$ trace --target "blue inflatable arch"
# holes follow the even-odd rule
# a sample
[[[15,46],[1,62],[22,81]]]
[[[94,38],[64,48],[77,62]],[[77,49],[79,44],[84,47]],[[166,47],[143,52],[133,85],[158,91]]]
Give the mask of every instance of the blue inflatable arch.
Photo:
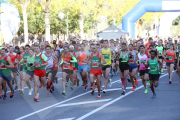
[[[129,32],[130,38],[134,38],[135,36],[135,25],[134,23],[139,19],[147,12],[179,12],[180,10],[180,0],[142,0],[136,5],[124,16],[122,21],[123,25],[123,27],[122,25],[124,31]]]

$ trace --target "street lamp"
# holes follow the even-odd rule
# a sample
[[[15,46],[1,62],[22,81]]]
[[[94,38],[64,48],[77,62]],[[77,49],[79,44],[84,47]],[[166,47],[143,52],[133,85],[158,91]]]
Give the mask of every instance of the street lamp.
[[[63,13],[59,13],[58,15],[59,19],[63,20],[65,18],[65,14]],[[69,37],[68,32],[68,11],[67,14],[67,19],[63,21],[66,21],[67,27],[67,41],[68,39],[68,35]]]

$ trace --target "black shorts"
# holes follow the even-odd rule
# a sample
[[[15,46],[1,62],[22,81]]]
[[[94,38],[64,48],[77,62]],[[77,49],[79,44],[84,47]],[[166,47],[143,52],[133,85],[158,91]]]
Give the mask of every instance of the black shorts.
[[[160,76],[160,74],[150,74],[149,72],[149,80],[154,81],[158,81]]]
[[[158,56],[159,59],[163,59],[163,56]]]
[[[28,71],[27,69],[27,74],[31,76],[33,79],[34,75],[34,71]]]
[[[46,76],[47,78],[48,76],[48,74],[53,72],[53,67],[51,68],[46,70],[46,73],[47,71]],[[49,69],[51,71],[47,72]]]
[[[102,65],[102,70],[105,71],[106,69],[112,67],[109,65]]]
[[[122,61],[119,65],[119,70],[120,68],[121,72],[124,72],[125,70],[129,70],[129,64],[127,63],[122,63]]]
[[[72,75],[73,74],[73,70],[65,69],[63,69],[62,72],[64,72],[69,75]]]
[[[13,73],[17,73],[17,68],[13,67],[15,68],[11,68],[11,70]]]
[[[145,70],[140,70],[140,76],[144,75],[149,73],[149,70],[147,69]]]

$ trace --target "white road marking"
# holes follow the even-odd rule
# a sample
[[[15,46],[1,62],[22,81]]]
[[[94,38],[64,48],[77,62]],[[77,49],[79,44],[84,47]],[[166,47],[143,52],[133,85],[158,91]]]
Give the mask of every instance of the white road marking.
[[[100,100],[89,101],[81,102],[73,103],[65,104],[57,106],[55,107],[60,107],[71,106],[80,105],[89,104],[102,102],[106,102],[111,100],[112,98],[108,99],[104,99]]]
[[[67,118],[63,119],[56,119],[59,120],[73,120],[75,117],[71,118]]]
[[[44,108],[31,113],[16,119],[14,120],[21,120],[28,117],[43,111],[51,108],[61,104],[69,101],[77,98],[82,96],[91,92],[92,91],[89,91],[87,92],[76,96],[63,101],[50,106]]]
[[[111,101],[96,109],[88,113],[77,119],[75,120],[82,120],[93,114],[106,107],[121,99],[131,94],[132,93],[134,92],[132,91],[131,91],[127,93],[126,94],[115,99]],[[135,89],[135,91],[136,91],[144,87],[142,84],[141,86]],[[168,75],[168,73],[160,77],[161,78],[167,75]]]

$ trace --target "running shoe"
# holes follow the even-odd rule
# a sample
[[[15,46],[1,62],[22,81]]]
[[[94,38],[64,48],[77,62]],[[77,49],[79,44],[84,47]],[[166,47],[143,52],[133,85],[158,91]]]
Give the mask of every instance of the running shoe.
[[[51,88],[51,90],[54,91],[54,85],[52,83]]]
[[[125,95],[126,91],[124,90],[123,89],[122,95]]]
[[[79,81],[81,80],[77,79],[77,86],[79,86]]]
[[[132,89],[132,91],[135,91],[136,87],[134,86]]]
[[[161,68],[161,72],[163,72],[163,68]]]
[[[98,94],[98,98],[101,98],[101,96],[102,95]]]
[[[17,84],[14,89],[15,90],[19,89],[18,88]]]
[[[95,88],[98,88],[97,84],[96,86],[95,84]]]
[[[144,94],[148,93],[148,89],[145,89],[144,93],[146,93]]]
[[[10,98],[13,98],[14,94],[13,96],[14,91],[10,93]]]
[[[111,79],[109,79],[108,82],[111,83]]]
[[[19,93],[21,93],[23,96],[24,92],[22,89],[21,89],[20,88]]]
[[[155,99],[156,98],[156,94],[153,94],[152,99]]]
[[[110,72],[111,75],[111,79],[114,75],[112,70],[111,73]]]
[[[2,97],[2,95],[0,95],[0,100]]]
[[[81,85],[84,86],[84,83]]]
[[[94,95],[94,90],[92,90],[91,94]]]
[[[115,75],[117,75],[117,72],[115,72]]]
[[[170,79],[169,84],[171,84],[171,80]]]
[[[66,81],[65,87],[67,87],[67,83]]]
[[[38,97],[34,97],[34,101],[36,102],[40,102],[39,101]]]
[[[91,84],[90,89],[93,89],[93,86]]]
[[[29,95],[32,95],[33,88],[32,88],[30,89],[29,90]]]
[[[4,100],[8,98],[7,97],[6,95],[3,95],[3,98]]]
[[[42,84],[40,82],[39,88],[43,87],[42,86]]]
[[[148,80],[147,85],[150,85],[150,80]]]
[[[138,84],[138,80],[136,78],[135,83],[137,86]]]
[[[66,92],[64,91],[63,90],[62,95],[66,96]]]
[[[106,90],[104,88],[103,93],[106,93]]]

